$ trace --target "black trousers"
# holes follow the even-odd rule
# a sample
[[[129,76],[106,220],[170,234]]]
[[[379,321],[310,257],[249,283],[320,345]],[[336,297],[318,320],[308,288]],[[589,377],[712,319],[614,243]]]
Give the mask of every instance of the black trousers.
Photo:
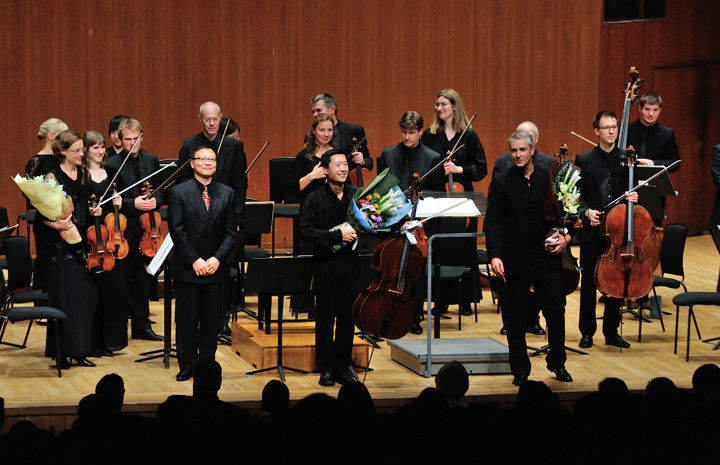
[[[154,278],[147,273],[147,266],[150,262],[151,258],[143,256],[139,250],[141,231],[127,229],[126,236],[129,246],[129,252],[127,256],[124,260],[126,285],[127,289],[128,312],[132,320],[132,330],[144,330],[150,328],[149,317],[149,303],[150,295]]]
[[[591,241],[581,242],[580,247],[581,284],[579,318],[579,329],[582,335],[593,336],[597,329],[596,313],[597,297],[596,286],[594,274],[599,255],[605,252],[605,241],[600,239],[600,229],[598,226]],[[602,330],[605,337],[611,337],[617,335],[620,322],[620,310],[622,299],[607,298],[604,305],[603,323]]]
[[[176,342],[179,365],[181,370],[190,370],[200,361],[214,360],[217,346],[217,331],[219,323],[220,291],[222,287],[220,283],[197,284],[174,281],[175,286],[176,304],[175,314],[176,324]]]
[[[534,257],[529,257],[531,268],[531,274],[520,276],[506,275],[506,283],[502,283],[507,304],[503,309],[510,355],[510,364],[513,375],[529,374],[531,370],[531,365],[528,354],[525,336],[529,312],[534,312],[534,308],[529,306],[527,300],[528,291],[531,285],[534,287],[536,300],[542,311],[548,327],[547,331],[550,350],[546,358],[546,363],[549,370],[554,370],[564,366],[566,359],[564,343],[565,339],[565,320],[564,316],[566,300],[563,291],[561,269],[551,270],[547,258],[543,256],[544,252]]]
[[[330,369],[350,365],[352,361],[352,346],[354,334],[354,324],[352,318],[352,308],[358,294],[358,283],[359,275],[357,255],[340,255],[327,260],[316,260],[313,265],[314,279],[314,288],[316,295],[316,328],[315,332],[316,358],[317,365],[322,369]]]

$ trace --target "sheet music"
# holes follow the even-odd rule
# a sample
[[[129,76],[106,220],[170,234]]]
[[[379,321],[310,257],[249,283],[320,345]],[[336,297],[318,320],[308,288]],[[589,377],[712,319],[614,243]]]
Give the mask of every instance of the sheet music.
[[[416,216],[420,218],[425,218],[433,215],[442,212],[441,216],[454,217],[471,217],[480,216],[481,214],[473,201],[466,198],[441,198],[427,197],[420,200],[418,204]]]
[[[157,275],[164,264],[168,256],[172,249],[174,244],[171,238],[170,234],[166,234],[166,235],[157,253],[148,266],[147,269],[148,274],[153,275],[153,276]]]

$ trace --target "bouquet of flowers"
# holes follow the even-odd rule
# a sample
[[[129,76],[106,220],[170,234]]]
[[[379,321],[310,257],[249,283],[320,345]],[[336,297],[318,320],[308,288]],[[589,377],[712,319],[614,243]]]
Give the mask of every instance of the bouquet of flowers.
[[[561,224],[562,229],[572,224],[574,228],[579,221],[584,210],[579,201],[581,193],[576,183],[581,179],[580,173],[580,169],[574,166],[570,160],[562,165],[554,179],[553,186],[554,193],[561,205],[564,213],[564,218]]]
[[[63,186],[57,183],[56,179],[45,179],[42,175],[32,178],[28,176],[22,177],[18,174],[13,179],[18,186],[27,197],[35,208],[44,216],[53,221],[62,218],[66,218],[71,215],[74,209],[72,199],[63,190]],[[79,243],[82,239],[75,225],[70,228],[71,229],[60,231],[61,238],[69,244],[74,244]]]
[[[388,168],[375,178],[362,192],[358,189],[348,210],[348,222],[357,230],[358,228],[370,234],[376,234],[380,232],[388,232],[391,226],[399,222],[412,209],[412,205],[398,186],[398,179]]]
[[[389,232],[391,226],[402,220],[412,208],[412,204],[407,199],[398,185],[399,180],[388,168],[381,173],[363,190],[357,189],[348,209],[346,223],[357,231],[362,231],[374,235],[380,232]],[[335,253],[348,244],[344,242],[332,247]],[[342,225],[337,225],[330,231],[339,229]]]

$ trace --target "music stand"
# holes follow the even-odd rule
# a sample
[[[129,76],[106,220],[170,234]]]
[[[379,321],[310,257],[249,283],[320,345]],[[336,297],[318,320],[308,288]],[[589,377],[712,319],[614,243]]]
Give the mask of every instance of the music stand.
[[[246,308],[245,289],[246,270],[245,269],[249,259],[260,258],[262,257],[247,257],[245,248],[247,237],[251,235],[260,235],[271,232],[273,226],[274,202],[264,202],[248,201],[245,205],[244,211],[245,221],[245,229],[238,232],[236,247],[233,251],[236,257],[240,255],[240,263],[238,284],[240,288],[241,296],[240,311],[259,321],[260,319],[258,314]],[[236,316],[237,309],[233,309]],[[237,321],[235,316],[233,321]]]
[[[270,333],[269,317],[272,304],[272,296],[278,296],[278,307],[277,330],[278,335],[277,352],[277,366],[265,368],[246,373],[251,375],[277,369],[283,382],[285,382],[285,369],[307,375],[307,371],[283,365],[283,352],[282,331],[284,299],[286,295],[298,294],[311,292],[312,272],[312,257],[289,257],[287,258],[273,258],[253,259],[248,262],[248,269],[246,287],[258,293],[259,297],[266,297],[269,302],[264,310],[268,321],[266,333]]]
[[[666,170],[648,184],[643,186],[638,189],[638,204],[646,208],[654,220],[660,221],[665,219],[664,210],[664,203],[661,197],[668,196],[676,196],[678,195],[674,188]],[[655,165],[651,166],[647,165],[639,165],[634,168],[637,170],[637,180],[642,181],[646,180],[664,169],[664,166]]]
[[[169,365],[170,357],[178,357],[172,353],[176,350],[172,348],[171,336],[172,314],[172,300],[173,296],[172,281],[169,271],[169,259],[171,255],[173,244],[171,236],[167,234],[159,250],[148,268],[148,273],[156,277],[159,273],[159,269],[163,269],[164,281],[164,334],[163,349],[159,349],[145,352],[138,354],[143,357],[134,361],[139,363],[163,357],[165,369],[169,369]]]

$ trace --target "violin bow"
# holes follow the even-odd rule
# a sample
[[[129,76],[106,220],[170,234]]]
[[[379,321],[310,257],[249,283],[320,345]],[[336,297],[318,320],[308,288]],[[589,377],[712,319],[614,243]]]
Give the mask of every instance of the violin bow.
[[[108,191],[115,181],[121,170],[126,163],[134,149],[141,139],[144,133],[145,132],[141,131],[137,139],[133,144],[130,150],[117,170],[117,171],[111,180],[106,189],[98,201],[98,207],[104,204],[106,200],[110,199],[103,200],[107,194]]]
[[[177,164],[173,162],[148,175],[144,178],[140,180],[128,187],[118,193],[117,195],[121,195],[127,191],[147,180],[157,174],[168,168],[177,166]],[[102,201],[102,202],[97,205],[100,206],[109,201],[112,200],[112,197]],[[186,164],[190,161],[188,160]]]
[[[247,174],[261,155],[269,145],[271,141],[266,141],[266,142],[262,147],[251,163],[247,168],[244,173]]]
[[[458,145],[469,128],[476,116],[476,112],[475,114],[474,112],[471,118],[462,132],[451,152],[445,160],[445,162],[449,161],[451,156],[459,149]]]
[[[223,131],[220,142],[219,143],[216,155],[219,156],[220,151],[222,147],[224,141],[231,117],[227,117],[228,121]],[[221,117],[220,122],[222,122],[222,118]]]
[[[631,189],[626,193],[618,197],[606,205],[600,215],[604,214],[611,208],[623,201],[627,194],[634,192],[641,188],[645,186],[650,182],[669,170],[682,161],[683,160],[677,160],[670,165],[662,169],[647,179],[642,181],[637,185]]]
[[[354,143],[353,151],[359,151],[361,144],[366,140],[369,135],[375,128],[375,126],[373,126],[365,135],[361,140]]]

